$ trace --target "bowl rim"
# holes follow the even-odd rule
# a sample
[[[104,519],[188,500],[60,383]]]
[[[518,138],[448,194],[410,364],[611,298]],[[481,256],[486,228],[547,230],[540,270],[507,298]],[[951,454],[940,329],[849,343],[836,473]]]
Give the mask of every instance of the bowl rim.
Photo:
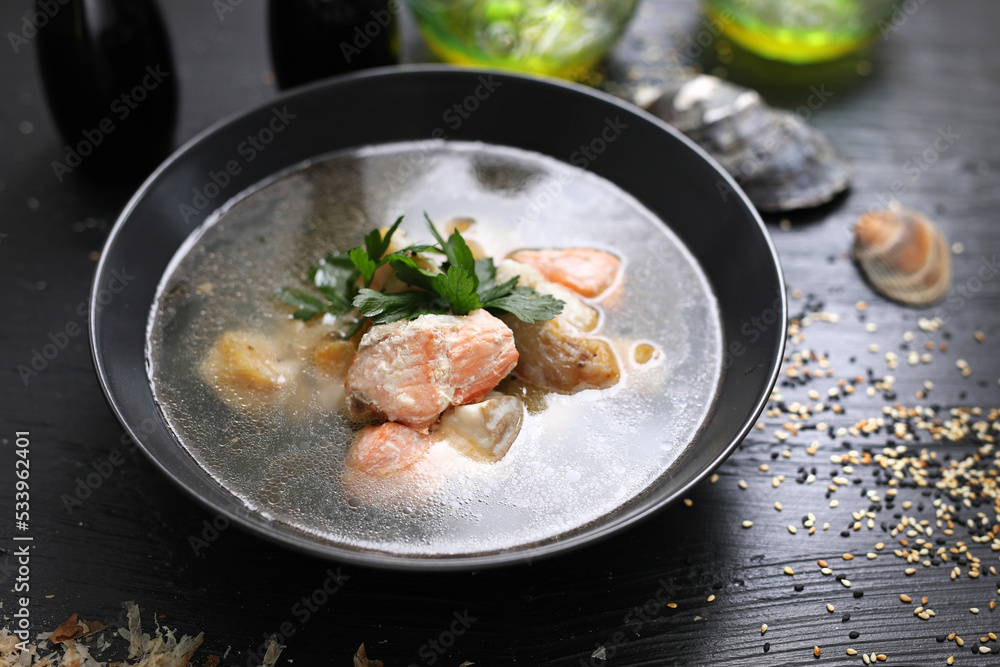
[[[679,131],[653,115],[613,95],[572,82],[545,76],[492,69],[430,64],[418,64],[375,68],[334,77],[291,89],[219,119],[185,141],[144,180],[122,209],[103,246],[95,271],[88,302],[88,330],[92,360],[100,386],[115,416],[126,432],[158,469],[200,504],[257,536],[317,557],[355,565],[407,571],[463,571],[528,563],[538,558],[566,553],[604,539],[648,518],[676,500],[699,483],[727,459],[748,434],[765,408],[779,376],[786,344],[788,306],[785,279],[773,241],[760,215],[733,177],[708,153]],[[426,74],[450,76],[489,75],[500,76],[525,84],[546,84],[595,98],[623,112],[635,115],[657,126],[684,144],[712,167],[727,184],[732,195],[738,198],[757,227],[775,272],[780,309],[776,331],[777,347],[765,385],[768,389],[759,396],[743,425],[711,462],[668,496],[643,509],[627,512],[602,525],[596,524],[596,520],[550,538],[505,550],[455,555],[444,554],[433,556],[396,555],[373,550],[361,550],[312,539],[303,531],[277,532],[247,519],[246,514],[261,516],[257,510],[236,511],[218,505],[200,494],[160,460],[145,444],[143,432],[127,418],[117,398],[98,344],[101,284],[108,267],[110,249],[134,211],[163,173],[190,153],[205,139],[223,128],[297,96],[307,97],[312,91],[365,79],[388,79]],[[238,193],[212,209],[216,211],[242,196]],[[208,476],[238,503],[243,503],[220,483]]]

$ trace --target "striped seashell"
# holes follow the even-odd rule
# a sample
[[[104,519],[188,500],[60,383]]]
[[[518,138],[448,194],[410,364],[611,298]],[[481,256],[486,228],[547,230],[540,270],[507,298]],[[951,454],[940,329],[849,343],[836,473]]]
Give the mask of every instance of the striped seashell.
[[[881,294],[903,304],[920,307],[932,305],[943,298],[951,287],[951,257],[947,239],[933,223],[917,212],[893,203],[887,210],[867,212],[860,217],[854,229],[853,257],[874,289]]]

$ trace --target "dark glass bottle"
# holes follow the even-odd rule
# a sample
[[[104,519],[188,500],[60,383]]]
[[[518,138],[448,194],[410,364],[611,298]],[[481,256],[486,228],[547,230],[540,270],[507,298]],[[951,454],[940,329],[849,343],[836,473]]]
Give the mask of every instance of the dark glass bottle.
[[[399,44],[397,18],[393,10],[398,11],[402,0],[269,0],[269,30],[271,55],[278,84],[282,88],[288,88],[331,76],[359,69],[395,64],[398,59]]]
[[[43,86],[50,111],[64,144],[53,167],[60,181],[78,169],[102,180],[135,183],[149,174],[170,151],[177,111],[177,78],[166,29],[153,0],[70,0],[64,4],[36,0],[35,9],[50,17],[39,29],[36,41]]]

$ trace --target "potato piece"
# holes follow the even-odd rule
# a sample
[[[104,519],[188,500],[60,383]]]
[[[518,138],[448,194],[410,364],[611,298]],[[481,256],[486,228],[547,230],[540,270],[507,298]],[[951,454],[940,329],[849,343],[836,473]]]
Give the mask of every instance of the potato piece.
[[[201,366],[218,386],[223,384],[232,389],[264,393],[276,391],[290,381],[287,372],[275,354],[272,343],[266,336],[253,332],[226,331],[216,342]]]
[[[434,442],[445,442],[464,455],[483,462],[495,462],[502,459],[520,432],[523,419],[524,408],[520,399],[514,396],[507,396],[497,392],[490,392],[482,402],[449,408],[442,416],[438,429],[434,434]]]
[[[514,375],[537,386],[556,392],[570,394],[587,389],[603,389],[614,385],[620,380],[620,371],[617,359],[608,341],[600,338],[584,335],[596,327],[598,322],[597,311],[583,302],[571,290],[544,280],[535,268],[506,259],[497,269],[497,282],[505,281],[520,274],[520,283],[534,287],[540,293],[552,294],[565,302],[564,311],[551,320],[526,324],[512,315],[505,315],[502,319],[513,331],[519,359]]]
[[[351,363],[357,350],[357,343],[351,340],[329,340],[319,344],[315,349],[313,355],[313,360],[317,368],[324,374],[335,377],[345,378]]]
[[[299,365],[295,360],[283,359],[278,356],[274,342],[266,336],[257,332],[227,331],[214,344],[200,365],[201,375],[221,399],[235,410],[254,412],[274,404],[292,391]]]

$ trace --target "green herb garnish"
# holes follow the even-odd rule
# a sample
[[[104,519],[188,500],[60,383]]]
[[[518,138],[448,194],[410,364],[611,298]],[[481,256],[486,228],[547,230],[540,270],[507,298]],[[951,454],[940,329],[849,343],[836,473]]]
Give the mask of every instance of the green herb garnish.
[[[384,236],[376,229],[366,235],[363,244],[345,253],[328,253],[309,268],[308,278],[319,294],[291,288],[280,289],[275,295],[285,303],[296,308],[293,318],[307,320],[319,315],[345,316],[357,309],[361,316],[344,336],[351,337],[369,317],[376,325],[412,318],[425,314],[445,314],[464,315],[483,307],[495,315],[510,313],[527,323],[548,320],[561,313],[564,302],[550,295],[542,295],[532,288],[517,285],[519,276],[497,285],[495,266],[491,258],[476,259],[457,229],[445,240],[425,213],[425,217],[437,244],[413,246],[386,255],[391,239],[403,218],[398,218]],[[405,291],[388,293],[371,289],[375,271],[388,263],[398,279],[412,288]],[[420,267],[413,257],[417,252],[429,252],[445,255],[439,270],[428,270]]]

